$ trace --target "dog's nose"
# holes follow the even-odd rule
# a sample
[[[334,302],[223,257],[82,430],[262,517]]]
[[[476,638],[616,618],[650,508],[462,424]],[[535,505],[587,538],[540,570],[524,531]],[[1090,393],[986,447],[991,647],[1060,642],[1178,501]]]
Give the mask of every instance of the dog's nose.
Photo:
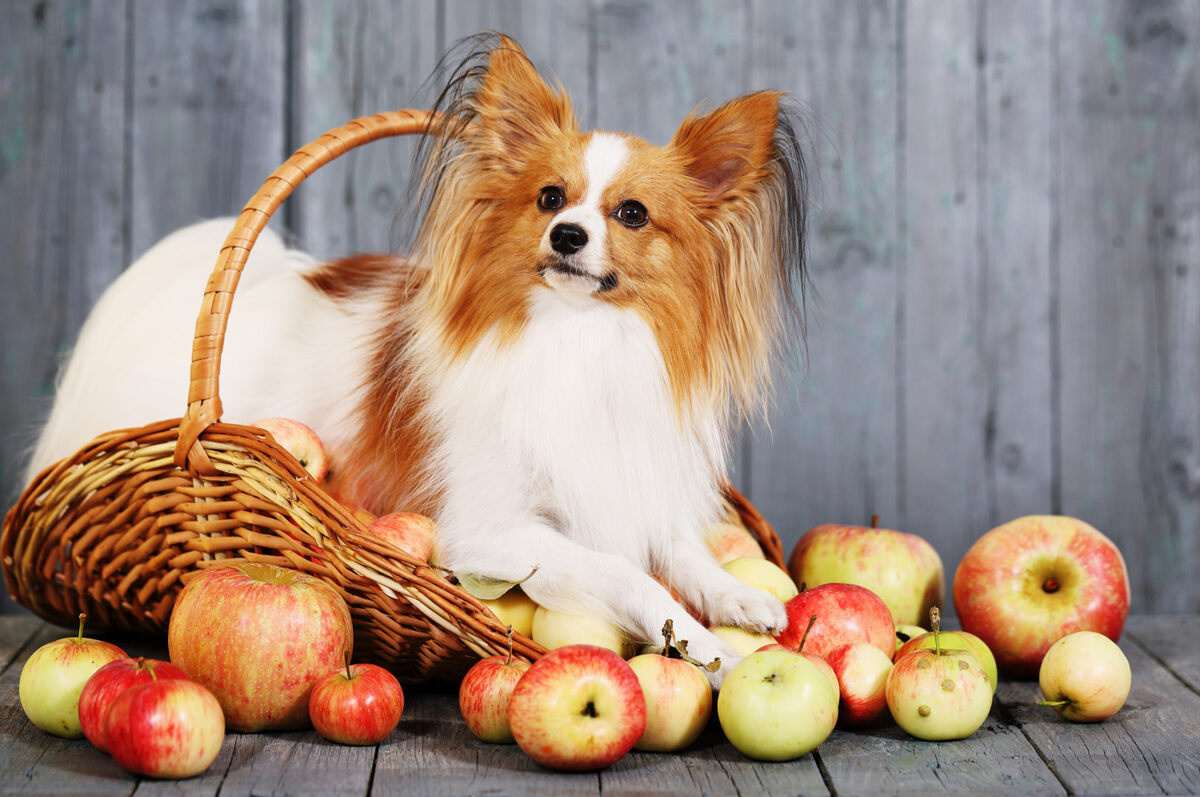
[[[576,253],[588,243],[588,237],[585,230],[579,225],[571,223],[561,223],[554,226],[550,233],[549,240],[553,249],[561,255],[570,255]]]

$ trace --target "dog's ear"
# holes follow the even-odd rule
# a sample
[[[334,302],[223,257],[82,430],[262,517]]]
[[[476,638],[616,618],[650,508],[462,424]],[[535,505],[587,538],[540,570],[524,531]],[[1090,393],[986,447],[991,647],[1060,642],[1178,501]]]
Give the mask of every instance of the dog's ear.
[[[509,37],[501,36],[489,54],[482,79],[474,94],[475,125],[470,134],[478,143],[491,146],[508,157],[517,158],[554,135],[578,130],[571,103],[561,85],[551,88],[541,77],[519,45]]]
[[[770,166],[776,157],[775,139],[779,120],[781,94],[774,92],[758,92],[731,101],[704,115],[693,114],[683,122],[673,138],[670,145],[682,159],[686,171],[697,183],[700,207],[729,209],[732,203],[740,203],[757,194],[756,190],[762,183],[774,180],[775,172]]]

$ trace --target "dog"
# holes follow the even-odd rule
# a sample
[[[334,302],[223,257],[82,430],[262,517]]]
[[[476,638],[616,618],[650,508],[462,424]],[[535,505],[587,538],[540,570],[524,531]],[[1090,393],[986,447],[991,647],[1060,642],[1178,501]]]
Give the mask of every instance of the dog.
[[[270,415],[294,418],[312,426],[331,452],[330,492],[378,513],[405,510],[431,515],[438,522],[437,562],[451,571],[517,582],[540,606],[603,617],[639,641],[655,641],[668,617],[696,659],[722,661],[711,677],[717,686],[739,659],[734,650],[690,615],[668,590],[710,623],[775,633],[787,625],[781,601],[736,580],[719,566],[703,542],[702,531],[724,518],[722,490],[735,425],[765,410],[776,363],[803,331],[805,167],[791,112],[780,92],[757,92],[688,117],[665,147],[616,132],[580,132],[566,91],[546,83],[514,40],[498,34],[477,40],[434,107],[440,112],[419,152],[416,244],[411,256],[354,256],[322,264],[265,233],[250,256],[230,314],[221,374],[224,420],[244,424]],[[32,475],[102,432],[181,414],[197,302],[231,221],[216,220],[185,228],[152,247],[105,292],[82,329],[29,467]]]

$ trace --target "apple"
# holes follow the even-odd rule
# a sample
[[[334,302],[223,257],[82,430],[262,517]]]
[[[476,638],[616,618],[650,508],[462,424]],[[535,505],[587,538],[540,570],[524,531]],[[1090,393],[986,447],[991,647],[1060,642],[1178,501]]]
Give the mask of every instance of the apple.
[[[798,589],[788,574],[781,568],[764,558],[742,557],[722,564],[723,569],[741,582],[767,593],[784,603],[798,593]]]
[[[929,608],[942,603],[945,589],[944,572],[940,557],[929,543],[917,535],[875,527],[879,516],[874,516],[871,527],[825,524],[812,528],[801,537],[789,558],[788,569],[793,581],[811,588],[830,583],[849,583],[865,587],[879,596],[888,607],[896,624],[919,625],[927,616]]]
[[[318,484],[324,480],[328,472],[328,456],[324,446],[315,431],[303,423],[288,418],[272,417],[256,421],[251,425],[269,432],[276,442],[293,456]]]
[[[530,668],[530,662],[512,657],[511,636],[515,629],[510,624],[508,628],[509,640],[509,650],[507,655],[495,655],[484,658],[474,664],[461,681],[458,696],[460,711],[469,730],[482,741],[493,743],[513,743],[514,739],[508,717],[508,710],[513,690],[520,679]]]
[[[301,572],[261,563],[241,563],[204,569],[187,583],[176,599],[167,631],[170,660],[217,696],[231,730],[246,732],[299,729],[309,726],[308,700],[314,683],[340,667],[353,646],[353,631],[348,607],[337,590],[326,582]]]
[[[993,692],[987,673],[974,655],[966,651],[943,648],[939,642],[939,622],[937,607],[931,610],[935,645],[933,649],[920,649],[909,652],[895,661],[887,680],[886,699],[892,717],[901,728],[916,738],[933,741],[965,738],[975,732],[985,720],[991,708]]]
[[[873,726],[889,714],[886,696],[887,680],[893,665],[891,658],[873,645],[865,642],[858,642],[837,647],[828,654],[826,659],[836,676],[839,686],[838,724],[850,728],[861,728]]]
[[[642,735],[646,726],[646,704],[638,678],[626,662],[613,651],[591,645],[571,645],[551,651],[534,663],[519,681],[513,691],[508,713],[511,729],[518,746],[540,764],[553,769],[574,770],[594,770],[609,766],[628,752]]]
[[[746,630],[742,628],[733,626],[716,626],[709,629],[713,634],[730,645],[739,656],[744,656],[758,650],[762,647],[775,641],[770,635],[762,634]]]
[[[128,658],[124,651],[111,643],[83,637],[83,629],[86,615],[80,614],[78,636],[56,640],[43,645],[33,652],[22,668],[19,680],[19,699],[24,713],[38,727],[47,732],[67,738],[83,737],[78,708],[81,694],[89,678],[99,669],[110,662]]]
[[[594,615],[580,615],[548,609],[539,605],[534,613],[530,638],[548,649],[580,644],[601,647],[609,650],[626,659],[637,651],[637,646],[621,629],[604,619]]]
[[[125,689],[114,698],[105,715],[103,734],[115,761],[128,771],[155,778],[189,778],[206,770],[219,753],[224,739],[225,723],[220,704],[212,693],[200,684],[187,679],[151,680]]]
[[[744,755],[760,760],[779,761],[791,760],[812,751],[828,737],[835,725],[838,712],[838,691],[811,661],[790,651],[771,651],[751,652],[728,674],[718,694],[717,711],[720,724],[728,740]]]
[[[108,748],[104,734],[106,713],[114,698],[127,688],[154,680],[187,679],[187,674],[177,666],[161,660],[140,658],[121,658],[109,662],[96,671],[87,681],[80,695],[78,707],[79,722],[84,735],[99,750],[107,752]]]
[[[664,625],[664,645],[659,651],[638,655],[628,661],[641,686],[646,705],[646,729],[634,746],[640,750],[668,752],[685,749],[698,737],[708,722],[712,708],[712,688],[705,674],[705,666],[686,655],[686,643],[674,641],[673,622],[668,619]]]
[[[316,731],[324,738],[344,745],[375,745],[386,739],[399,723],[404,707],[404,695],[400,684],[392,673],[380,666],[368,663],[350,664],[347,653],[344,671],[331,673],[316,682],[312,689],[308,703],[309,716]]]
[[[1090,631],[1080,631],[1068,635],[1054,643],[1047,652],[1040,665],[1039,682],[1044,699],[1037,704],[1052,707],[1069,720],[1077,722],[1097,722],[1116,714],[1124,704],[1131,688],[1131,672],[1128,660],[1117,644],[1104,635]]]
[[[834,689],[841,691],[836,674],[832,668],[824,658],[810,653],[804,653],[777,643],[773,642],[760,648],[755,652],[772,651],[782,651],[787,652],[804,657],[814,664],[825,675]]]
[[[923,627],[915,625],[897,625],[896,630],[896,649],[897,651],[906,643],[913,638],[923,635],[926,631]]]
[[[998,672],[995,657],[985,643],[977,636],[964,631],[940,631],[940,644],[946,648],[966,650],[974,654],[988,674],[994,692],[998,682]],[[897,652],[893,659],[897,660],[903,655],[916,649],[930,649],[935,647],[936,637],[930,632],[925,632],[905,643]]]
[[[1127,570],[1121,553],[1107,537],[1085,522],[1066,516],[1025,516],[990,530],[976,541],[962,558],[954,577],[953,596],[961,627],[982,639],[994,655],[1001,670],[1017,677],[1032,678],[1037,674],[1043,656],[1054,642],[1075,631],[1097,631],[1115,642],[1119,639],[1129,610],[1130,592]]]
[[[750,557],[757,558],[765,558],[762,548],[753,534],[741,526],[733,523],[725,522],[713,525],[704,531],[703,538],[706,546],[719,564],[724,564],[734,559]]]
[[[858,585],[843,583],[831,583],[804,590],[785,603],[789,625],[775,639],[787,647],[798,648],[812,617],[816,617],[808,634],[806,651],[824,657],[836,647],[854,642],[865,641],[873,644],[890,657],[895,651],[895,627],[891,613],[886,604],[871,591]]]
[[[515,633],[528,638],[532,638],[533,620],[535,612],[539,606],[518,587],[513,587],[498,598],[489,600],[483,599],[480,602],[495,614],[502,625],[511,626]]]
[[[382,515],[368,525],[368,531],[377,537],[391,543],[418,560],[428,562],[432,555],[435,542],[436,526],[433,520],[424,515],[408,512],[401,512]]]

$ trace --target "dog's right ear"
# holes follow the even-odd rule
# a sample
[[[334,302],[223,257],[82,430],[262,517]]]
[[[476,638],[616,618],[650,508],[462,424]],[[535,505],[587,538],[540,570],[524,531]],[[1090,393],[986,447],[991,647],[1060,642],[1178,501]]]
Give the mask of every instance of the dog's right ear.
[[[576,132],[577,126],[571,103],[561,85],[551,88],[541,77],[525,53],[516,42],[505,36],[499,36],[495,45],[490,51],[479,83],[472,96],[473,125],[465,133],[469,142],[517,165],[539,145],[565,132]]]

